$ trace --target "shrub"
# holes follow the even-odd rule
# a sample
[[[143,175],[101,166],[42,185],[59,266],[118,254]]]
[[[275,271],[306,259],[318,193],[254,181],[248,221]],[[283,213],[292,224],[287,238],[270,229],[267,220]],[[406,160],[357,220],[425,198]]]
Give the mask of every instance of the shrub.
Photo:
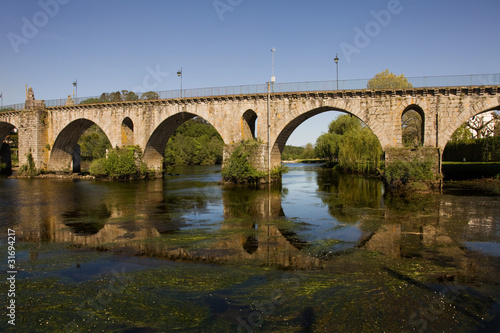
[[[408,162],[402,161],[396,161],[385,168],[384,178],[387,184],[392,187],[401,187],[408,186],[421,188],[417,185],[421,182],[433,181],[437,180],[437,176],[435,174],[432,165],[434,164],[429,160],[422,161],[412,161]]]
[[[222,169],[221,174],[224,181],[234,183],[257,183],[266,176],[266,173],[258,171],[250,162],[249,157],[253,155],[257,147],[255,144],[257,141],[248,141],[239,145],[231,155],[226,166]]]
[[[23,164],[20,168],[19,171],[23,174],[25,174],[29,176],[33,176],[37,174],[37,169],[36,169],[34,160],[32,155],[31,152],[26,155],[27,159],[27,164]]]
[[[121,179],[127,179],[150,178],[152,173],[142,161],[141,163],[142,155],[141,147],[135,146],[130,146],[123,148],[117,148],[110,151],[107,157],[98,159],[93,161],[90,167],[90,174],[98,178]]]

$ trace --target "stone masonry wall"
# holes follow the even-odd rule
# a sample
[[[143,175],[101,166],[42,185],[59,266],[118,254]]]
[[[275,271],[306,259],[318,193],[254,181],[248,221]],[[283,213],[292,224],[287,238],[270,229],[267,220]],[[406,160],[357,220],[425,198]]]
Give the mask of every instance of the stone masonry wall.
[[[47,112],[44,110],[34,110],[32,111],[25,111],[20,114],[20,128],[18,128],[19,138],[19,164],[20,166],[27,163],[27,155],[31,153],[35,162],[35,167],[38,169],[46,169],[48,160],[49,152],[46,146],[47,144]]]

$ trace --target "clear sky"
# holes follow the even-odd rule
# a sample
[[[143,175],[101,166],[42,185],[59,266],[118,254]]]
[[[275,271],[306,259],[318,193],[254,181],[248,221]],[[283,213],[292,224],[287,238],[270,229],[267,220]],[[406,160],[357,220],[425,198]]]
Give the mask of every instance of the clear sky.
[[[183,67],[183,88],[191,88],[265,83],[271,76],[271,48],[276,48],[275,73],[277,82],[336,80],[334,56],[339,55],[339,79],[368,79],[387,68],[398,75],[421,76],[500,73],[500,39],[499,34],[500,0],[381,0],[342,1],[338,0],[161,0],[125,1],[121,0],[2,0],[0,15],[0,87],[4,105],[25,102],[25,83],[32,87],[37,99],[65,98],[72,93],[74,80],[78,78],[78,96],[93,96],[119,90],[164,90],[179,89],[180,81],[176,74],[178,68]],[[309,119],[293,133],[287,144],[302,145],[317,139],[337,113],[329,112]],[[360,37],[360,30],[366,37]]]

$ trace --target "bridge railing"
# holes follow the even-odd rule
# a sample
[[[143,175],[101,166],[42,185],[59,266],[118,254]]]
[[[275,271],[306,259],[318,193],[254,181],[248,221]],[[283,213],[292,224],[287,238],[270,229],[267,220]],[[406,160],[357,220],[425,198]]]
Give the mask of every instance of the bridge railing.
[[[412,84],[413,88],[422,88],[482,86],[500,86],[500,74],[480,74],[478,75],[433,76],[421,77],[407,77],[408,81]],[[267,94],[267,84],[256,84],[254,85],[246,85],[219,87],[199,88],[191,89],[160,91],[155,92],[159,99],[171,99],[236,95],[259,94]],[[359,79],[357,80],[340,80],[286,83],[275,83],[271,86],[272,92],[277,93],[313,91],[355,90],[366,89],[369,79]],[[54,99],[45,101],[46,107],[64,106],[68,104],[68,99]],[[25,103],[4,106],[3,110],[21,110],[25,108]],[[90,99],[100,100],[100,96],[93,96],[89,97],[80,97],[75,100],[73,104],[78,104]],[[139,99],[147,99],[147,96],[142,93],[135,93]]]

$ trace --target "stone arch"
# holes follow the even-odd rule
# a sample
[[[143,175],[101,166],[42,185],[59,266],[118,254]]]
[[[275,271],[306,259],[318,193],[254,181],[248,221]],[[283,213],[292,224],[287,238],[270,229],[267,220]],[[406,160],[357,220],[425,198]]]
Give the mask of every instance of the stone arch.
[[[4,163],[6,167],[6,172],[10,173],[12,169],[11,152],[11,148],[10,143],[6,141],[7,136],[14,130],[17,128],[14,125],[6,122],[0,122],[0,163]]]
[[[121,128],[121,142],[123,146],[135,145],[134,144],[134,124],[131,118],[127,117],[122,121]]]
[[[281,163],[281,155],[288,139],[296,128],[304,122],[309,119],[321,113],[332,111],[336,111],[345,113],[353,116],[357,118],[363,122],[366,126],[372,130],[377,137],[380,143],[382,143],[381,137],[379,133],[373,129],[369,123],[355,114],[346,110],[329,106],[320,107],[303,113],[296,117],[287,124],[279,133],[277,137],[272,146],[271,153],[271,167],[275,167]]]
[[[57,171],[68,171],[72,170],[73,158],[78,141],[85,131],[91,126],[95,124],[92,120],[81,118],[80,119],[74,120],[61,130],[56,139],[51,150],[49,164],[49,169]]]
[[[5,139],[16,127],[16,126],[10,123],[4,122],[0,122],[0,143],[2,143]]]
[[[405,108],[401,114],[401,144],[409,146],[424,146],[425,138],[425,114],[422,108],[415,104],[411,104]],[[409,136],[414,138],[409,139],[416,142],[405,142],[404,138]],[[412,131],[412,126],[415,133],[408,133]],[[408,141],[409,138],[406,138],[406,141]]]
[[[242,140],[254,139],[256,138],[256,134],[257,118],[258,118],[257,114],[254,110],[248,109],[243,115],[241,121],[241,126]]]
[[[446,145],[455,131],[472,117],[479,115],[486,112],[495,111],[500,111],[500,105],[495,106],[487,109],[479,109],[473,105],[467,110],[469,111],[459,113],[453,122],[445,129],[441,132],[440,142],[439,147],[443,150],[445,149]]]
[[[162,170],[163,159],[166,146],[168,141],[177,128],[185,122],[196,117],[200,117],[209,123],[217,130],[215,126],[204,118],[192,113],[186,112],[180,112],[165,119],[158,125],[149,138],[145,147],[143,160],[149,168],[152,168],[158,171]]]

